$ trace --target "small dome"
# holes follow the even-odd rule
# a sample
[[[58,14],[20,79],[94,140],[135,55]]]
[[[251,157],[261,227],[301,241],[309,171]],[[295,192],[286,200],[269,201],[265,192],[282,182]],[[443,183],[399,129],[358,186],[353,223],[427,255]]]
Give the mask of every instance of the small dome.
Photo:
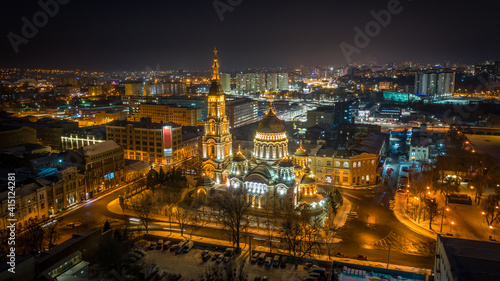
[[[295,151],[294,156],[301,157],[307,157],[308,155],[308,154],[305,148],[303,146],[302,141],[301,139],[299,148],[297,148],[296,153]]]
[[[233,158],[234,163],[235,162],[239,162],[246,161],[247,159],[243,154],[241,151],[241,145],[240,147],[239,145],[238,150]]]
[[[288,157],[286,157],[281,160],[280,161],[278,164],[279,167],[293,167],[294,165],[290,158]]]
[[[301,180],[300,183],[300,184],[307,185],[311,185],[317,182],[316,181],[316,180],[306,175],[304,175]]]
[[[203,175],[198,179],[197,186],[211,186],[215,183],[214,182],[209,176],[205,175]]]
[[[273,111],[271,108],[266,114],[265,118],[261,120],[257,129],[257,132],[264,133],[279,133],[286,132],[285,126],[283,121],[280,120]]]

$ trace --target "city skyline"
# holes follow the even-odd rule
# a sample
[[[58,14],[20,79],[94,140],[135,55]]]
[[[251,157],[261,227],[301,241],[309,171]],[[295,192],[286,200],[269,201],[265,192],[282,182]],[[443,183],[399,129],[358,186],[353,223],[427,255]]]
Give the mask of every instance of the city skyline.
[[[488,59],[498,59],[495,55],[500,41],[487,27],[492,26],[494,18],[493,10],[485,11],[479,4],[468,7],[458,7],[450,1],[435,3],[428,1],[359,1],[350,4],[325,1],[316,1],[306,6],[297,1],[279,1],[270,3],[238,1],[227,2],[222,1],[187,3],[149,3],[140,5],[130,2],[85,3],[77,1],[59,1],[56,8],[48,4],[44,6],[33,1],[22,6],[18,3],[8,3],[2,14],[3,20],[0,62],[0,67],[83,69],[93,71],[138,71],[158,68],[162,70],[185,69],[192,71],[205,71],[210,58],[205,51],[216,47],[224,53],[221,72],[239,69],[265,67],[296,67],[300,65],[339,65],[372,63],[383,64],[396,61],[417,61],[424,64],[465,63],[469,64]],[[378,28],[372,24],[367,31],[372,33],[367,44],[356,45],[357,28],[366,33],[366,27],[378,20],[376,15],[380,15]],[[34,15],[39,24],[31,34],[23,34],[23,27],[27,21],[33,24]],[[340,44],[348,45],[357,49],[348,59]],[[395,11],[388,19],[383,12],[392,4]],[[38,12],[44,12],[44,7],[48,10],[45,18]]]

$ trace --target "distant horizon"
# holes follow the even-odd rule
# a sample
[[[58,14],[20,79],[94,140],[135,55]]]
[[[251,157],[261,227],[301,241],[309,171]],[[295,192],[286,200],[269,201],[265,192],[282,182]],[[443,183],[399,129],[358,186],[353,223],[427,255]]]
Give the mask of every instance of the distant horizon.
[[[79,68],[90,71],[116,72],[145,70],[148,66],[153,69],[159,64],[161,69],[185,69],[191,71],[205,71],[210,68],[213,47],[219,50],[222,72],[247,68],[296,67],[300,65],[346,65],[350,63],[383,65],[387,62],[400,61],[416,61],[425,64],[452,62],[471,64],[499,56],[500,37],[495,35],[496,9],[485,9],[491,2],[477,2],[472,5],[462,5],[450,0],[435,1],[427,0],[412,1],[408,0],[360,0],[345,2],[319,0],[306,2],[296,0],[282,1],[160,1],[108,1],[49,0],[45,1],[8,1],[0,12],[0,67],[10,68],[65,69]]]

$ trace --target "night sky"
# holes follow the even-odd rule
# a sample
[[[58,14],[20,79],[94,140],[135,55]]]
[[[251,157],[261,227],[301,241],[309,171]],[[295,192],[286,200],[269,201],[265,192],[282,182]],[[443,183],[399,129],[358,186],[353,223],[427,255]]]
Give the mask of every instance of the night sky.
[[[194,1],[179,0],[175,1],[73,0],[59,7],[59,12],[47,22],[27,44],[20,44],[18,55],[14,52],[7,35],[11,32],[22,35],[22,17],[26,17],[31,21],[35,13],[41,9],[36,0],[3,1],[0,11],[0,67],[18,67],[99,70],[105,71],[146,70],[147,66],[155,69],[157,64],[161,70],[181,69],[192,70],[208,70],[211,65],[212,50],[215,45],[219,51],[222,71],[247,68],[309,65],[347,64],[339,46],[342,41],[353,45],[354,27],[364,28],[367,23],[374,20],[369,11],[387,9],[388,0],[315,1],[275,0],[220,0],[219,3],[242,2],[223,14],[224,20],[220,20],[212,0]],[[498,25],[498,12],[493,1],[465,1],[433,0],[401,0],[402,12],[393,16],[388,26],[382,29],[360,53],[352,56],[353,62],[382,64],[393,61],[416,61],[424,63],[472,63],[490,58],[499,60],[500,32]]]

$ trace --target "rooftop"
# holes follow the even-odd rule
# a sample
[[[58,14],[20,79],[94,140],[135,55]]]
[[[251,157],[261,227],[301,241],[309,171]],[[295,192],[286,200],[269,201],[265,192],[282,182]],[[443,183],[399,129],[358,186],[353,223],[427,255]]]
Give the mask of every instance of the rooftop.
[[[453,275],[453,279],[457,281],[487,281],[500,280],[500,243],[489,242],[463,239],[439,236],[439,240],[443,245],[449,261]]]
[[[121,148],[115,141],[111,140],[105,142],[87,146],[83,147],[83,151],[85,156],[91,156],[99,154],[110,151],[112,150]]]
[[[151,129],[161,129],[166,126],[176,127],[180,127],[181,126],[176,123],[172,122],[162,123],[155,123],[144,121],[136,122],[121,120],[115,120],[115,121],[108,123],[107,127],[115,126],[118,127],[125,127],[130,124],[136,128]]]

